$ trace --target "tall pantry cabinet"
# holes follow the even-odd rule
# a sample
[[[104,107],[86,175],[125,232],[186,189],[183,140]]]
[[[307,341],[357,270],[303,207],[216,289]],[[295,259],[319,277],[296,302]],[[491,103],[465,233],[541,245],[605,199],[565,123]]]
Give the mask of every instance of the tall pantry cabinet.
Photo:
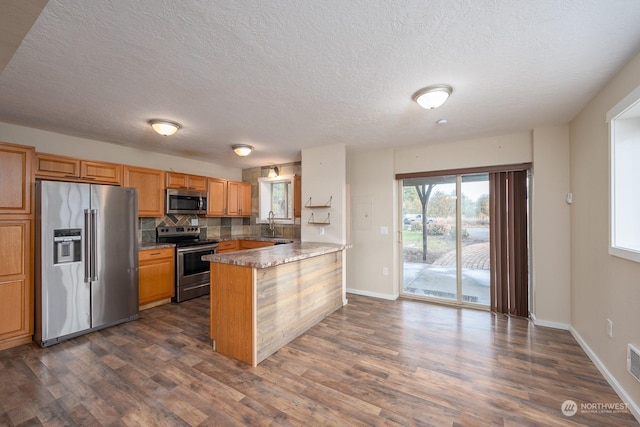
[[[20,146],[0,142],[0,350],[31,342],[33,333],[34,299],[33,257],[34,205],[34,165],[35,151],[32,147]]]

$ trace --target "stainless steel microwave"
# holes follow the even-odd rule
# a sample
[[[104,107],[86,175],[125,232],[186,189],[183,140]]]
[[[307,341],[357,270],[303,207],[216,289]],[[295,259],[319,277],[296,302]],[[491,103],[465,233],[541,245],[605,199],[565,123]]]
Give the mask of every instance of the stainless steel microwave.
[[[197,215],[202,214],[206,214],[207,208],[207,193],[183,190],[167,189],[166,192],[165,213],[170,214],[192,214]]]

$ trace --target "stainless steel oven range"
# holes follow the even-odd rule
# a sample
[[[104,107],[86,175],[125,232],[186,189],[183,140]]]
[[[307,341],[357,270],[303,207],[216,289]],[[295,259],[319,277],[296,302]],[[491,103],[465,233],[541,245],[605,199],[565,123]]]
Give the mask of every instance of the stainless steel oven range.
[[[172,299],[173,302],[179,302],[209,294],[210,286],[209,282],[210,274],[210,263],[200,260],[203,255],[217,253],[219,241],[215,240],[200,239],[201,229],[196,226],[182,227],[168,226],[156,227],[157,243],[172,243],[176,245],[175,286],[175,295]]]

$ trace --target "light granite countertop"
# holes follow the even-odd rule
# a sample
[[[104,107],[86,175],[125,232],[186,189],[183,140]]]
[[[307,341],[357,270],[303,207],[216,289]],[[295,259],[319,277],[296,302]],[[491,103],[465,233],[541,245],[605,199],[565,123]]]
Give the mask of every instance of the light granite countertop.
[[[215,238],[211,240],[225,241],[242,240],[249,240],[258,241],[273,242],[280,245],[284,244],[295,243],[299,243],[299,240],[290,238],[278,237],[250,236],[240,235],[238,236],[234,236],[222,238]],[[172,243],[145,242],[138,244],[138,250],[150,250],[166,248],[174,248],[176,245]]]
[[[293,262],[313,257],[344,250],[350,248],[350,245],[325,243],[307,242],[300,242],[261,248],[245,250],[221,254],[203,255],[202,260],[207,261],[256,268],[267,268],[282,264]]]
[[[299,239],[288,238],[280,237],[272,237],[244,235],[237,235],[235,236],[226,237],[222,238],[218,238],[217,240],[222,241],[245,240],[261,241],[279,243],[283,244],[284,243],[300,243]]]
[[[168,243],[163,243],[150,242],[146,243],[140,243],[138,249],[141,250],[150,250],[168,248],[174,248],[176,244]]]

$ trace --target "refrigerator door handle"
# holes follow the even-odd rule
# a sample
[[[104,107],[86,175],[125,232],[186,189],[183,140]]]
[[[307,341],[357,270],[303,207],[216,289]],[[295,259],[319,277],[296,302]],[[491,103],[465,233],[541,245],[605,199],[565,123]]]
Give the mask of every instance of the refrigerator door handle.
[[[91,228],[90,232],[91,234],[90,238],[91,246],[90,269],[90,281],[97,281],[96,268],[97,241],[96,234],[97,236],[97,209],[90,209],[91,224]]]
[[[84,282],[87,283],[91,281],[90,274],[91,276],[90,265],[90,259],[92,255],[92,250],[90,242],[90,238],[92,233],[91,227],[92,223],[90,218],[91,214],[89,209],[85,209],[84,212],[85,227],[84,238]]]

